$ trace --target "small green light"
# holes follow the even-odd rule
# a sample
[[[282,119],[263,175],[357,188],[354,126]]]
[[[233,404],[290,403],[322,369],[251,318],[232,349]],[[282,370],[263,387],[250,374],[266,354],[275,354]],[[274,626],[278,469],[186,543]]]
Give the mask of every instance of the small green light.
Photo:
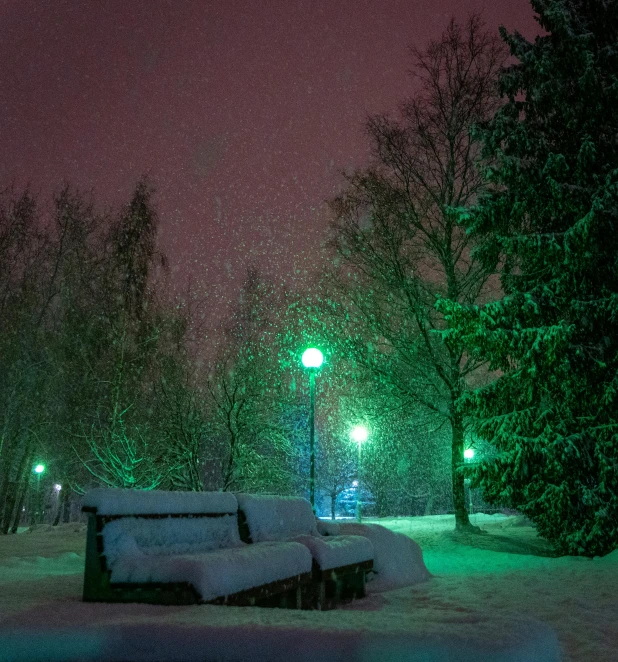
[[[45,466],[42,464],[37,464],[33,469],[35,473],[40,475],[41,474],[45,471]]]
[[[302,354],[302,362],[305,368],[318,368],[322,365],[323,359],[323,354],[319,349],[315,348],[309,348]]]
[[[475,453],[474,449],[470,448],[468,448],[464,450],[464,458],[467,459],[471,459],[474,457]]]

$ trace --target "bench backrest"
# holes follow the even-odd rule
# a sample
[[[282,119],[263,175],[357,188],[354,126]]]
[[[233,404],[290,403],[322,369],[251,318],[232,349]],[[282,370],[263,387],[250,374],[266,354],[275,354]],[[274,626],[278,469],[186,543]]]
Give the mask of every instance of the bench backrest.
[[[127,553],[153,555],[192,554],[233,547],[241,546],[236,515],[224,515],[215,517],[206,515],[200,516],[154,518],[150,517],[123,517],[107,522],[102,531],[105,554],[110,564]]]
[[[236,496],[240,510],[244,515],[252,543],[259,542],[285,540],[301,535],[318,535],[315,518],[310,503],[305,499],[298,497],[287,497],[264,495],[237,494]]]
[[[82,505],[84,510],[96,510],[97,514],[106,516],[131,515],[138,515],[213,514],[233,514],[237,513],[238,503],[236,497],[228,492],[192,492],[103,488],[95,488],[87,493],[83,498]]]
[[[237,502],[233,494],[226,493],[204,492],[199,493],[108,489],[100,489],[89,492],[84,499],[83,510],[96,517],[96,529],[100,537],[99,552],[105,555],[109,567],[122,556],[143,554],[152,555],[191,554],[242,545],[238,531]]]

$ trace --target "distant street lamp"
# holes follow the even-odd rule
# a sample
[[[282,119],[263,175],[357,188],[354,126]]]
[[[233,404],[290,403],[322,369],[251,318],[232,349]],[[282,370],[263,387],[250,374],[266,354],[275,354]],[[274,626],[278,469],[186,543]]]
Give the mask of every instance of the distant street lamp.
[[[312,509],[315,514],[315,373],[321,366],[323,362],[323,354],[318,348],[307,348],[303,354],[301,359],[304,367],[309,370],[310,396],[310,414],[309,418],[310,426],[310,464],[309,491],[310,501]]]
[[[362,444],[368,439],[368,429],[364,426],[357,426],[352,429],[350,435],[351,439],[358,444],[358,464],[357,468],[358,478],[357,482],[356,519],[360,523],[362,519],[361,480],[362,468]]]
[[[468,460],[473,459],[475,454],[475,453],[474,449],[470,448],[468,448],[464,450],[464,458]]]
[[[34,523],[38,523],[40,513],[42,512],[43,506],[41,497],[40,484],[42,475],[45,471],[45,465],[39,463],[33,467],[33,471],[37,477],[37,488],[36,509],[34,516]],[[42,522],[42,516],[41,519]]]

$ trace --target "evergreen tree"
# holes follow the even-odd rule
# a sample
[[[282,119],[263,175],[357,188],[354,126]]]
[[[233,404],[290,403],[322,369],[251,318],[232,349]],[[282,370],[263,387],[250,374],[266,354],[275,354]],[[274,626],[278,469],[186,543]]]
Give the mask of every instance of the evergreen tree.
[[[496,452],[479,463],[473,477],[489,501],[516,508],[535,522],[539,532],[564,553],[593,556],[608,553],[618,544],[618,397],[618,140],[618,26],[617,3],[606,0],[530,0],[545,34],[530,42],[517,33],[501,33],[517,61],[502,73],[500,84],[505,103],[490,122],[479,128],[490,165],[487,175],[493,190],[481,200],[472,216],[471,231],[484,242],[479,253],[487,266],[499,267],[503,298],[476,309],[450,306],[457,332],[466,334],[476,355],[489,360],[500,378],[467,398],[468,411],[474,415],[476,435],[492,444]]]

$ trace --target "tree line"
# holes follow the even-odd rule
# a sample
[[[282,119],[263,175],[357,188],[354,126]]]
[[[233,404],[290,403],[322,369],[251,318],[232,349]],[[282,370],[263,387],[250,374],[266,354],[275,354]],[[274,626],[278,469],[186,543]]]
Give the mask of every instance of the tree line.
[[[468,479],[488,504],[519,510],[563,553],[593,555],[611,552],[618,540],[616,411],[617,333],[616,172],[617,16],[614,4],[601,0],[531,1],[543,34],[530,42],[518,33],[491,34],[477,14],[461,24],[452,19],[440,38],[411,51],[415,89],[395,113],[369,117],[366,126],[372,162],[346,176],[342,192],[330,201],[331,224],[320,273],[307,291],[277,287],[255,268],[249,268],[236,305],[216,329],[203,321],[203,297],[190,292],[182,301],[166,295],[166,263],[156,244],[157,216],[148,181],[139,182],[129,203],[116,213],[100,214],[89,200],[66,187],[55,198],[50,212],[43,215],[30,193],[6,196],[0,211],[1,400],[0,495],[3,532],[15,528],[32,487],[32,464],[45,457],[57,467],[55,475],[78,490],[91,483],[140,488],[251,490],[303,494],[307,469],[307,392],[299,354],[311,343],[324,349],[327,364],[318,380],[318,487],[334,512],[338,497],[353,484],[359,468],[347,435],[351,425],[364,421],[372,429],[362,472],[380,515],[454,511],[457,530],[473,532],[465,491]],[[475,450],[474,460],[465,462],[464,450]]]
[[[56,486],[55,522],[68,518],[70,495],[96,485],[144,489],[257,489],[265,483],[272,489],[290,490],[296,478],[293,455],[280,400],[281,382],[275,363],[265,361],[270,321],[265,313],[276,295],[250,271],[240,301],[216,336],[203,324],[204,297],[193,291],[181,298],[170,296],[165,259],[157,247],[158,219],[149,182],[140,180],[127,204],[115,212],[98,212],[92,199],[65,186],[47,208],[42,207],[30,192],[5,191],[0,208],[0,403],[0,531],[16,531],[25,510],[31,523],[41,521],[53,482]],[[201,352],[207,341],[215,346],[213,355],[205,358]],[[36,464],[45,469],[37,480],[32,473]],[[38,493],[42,482],[46,497]]]

